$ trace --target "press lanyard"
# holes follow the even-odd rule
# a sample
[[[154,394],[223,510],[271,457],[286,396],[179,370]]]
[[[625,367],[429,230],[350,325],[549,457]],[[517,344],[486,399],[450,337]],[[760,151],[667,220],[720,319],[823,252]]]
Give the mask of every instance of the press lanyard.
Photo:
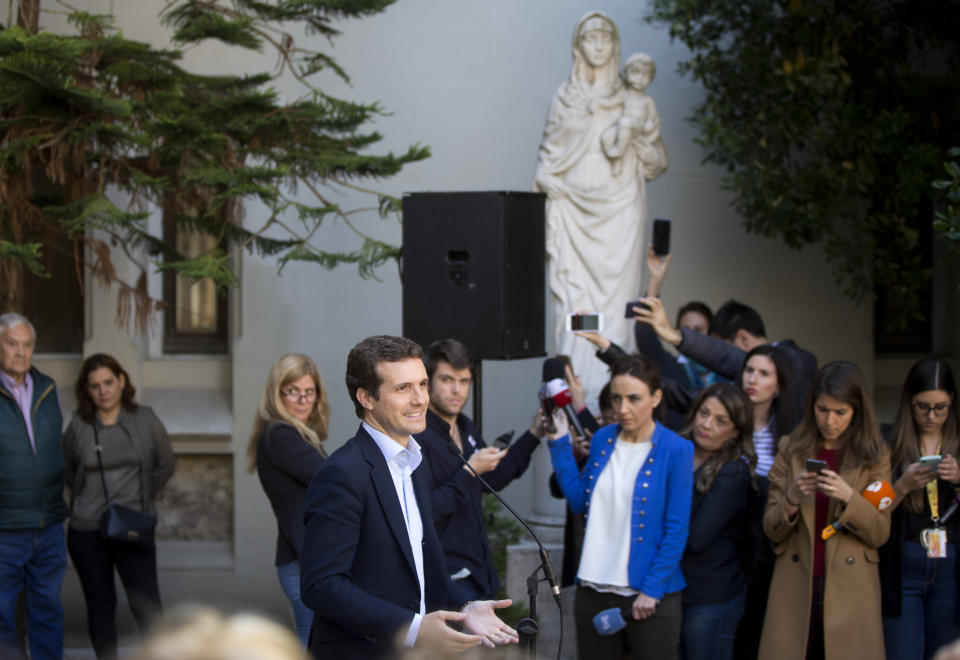
[[[928,502],[931,513],[931,520],[935,526],[939,524],[940,517],[939,514],[939,494],[938,479],[935,478],[926,484],[926,490]],[[937,454],[940,455],[942,450],[942,438],[938,441]]]

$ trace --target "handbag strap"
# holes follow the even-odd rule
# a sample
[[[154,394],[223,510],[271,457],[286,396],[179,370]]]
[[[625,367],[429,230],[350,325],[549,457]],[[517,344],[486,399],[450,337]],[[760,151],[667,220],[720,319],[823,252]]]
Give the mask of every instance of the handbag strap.
[[[95,444],[95,451],[98,463],[104,493],[107,505],[109,506],[109,497],[108,490],[104,474],[104,470],[101,455],[101,445],[99,441],[96,424],[96,417],[93,423],[93,429]]]

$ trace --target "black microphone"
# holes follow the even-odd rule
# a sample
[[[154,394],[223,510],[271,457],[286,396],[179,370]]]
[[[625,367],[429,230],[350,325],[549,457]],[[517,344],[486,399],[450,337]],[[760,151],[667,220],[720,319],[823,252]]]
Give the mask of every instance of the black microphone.
[[[452,443],[448,443],[447,446],[450,452],[459,458],[462,462],[473,474],[516,519],[530,534],[537,544],[546,579],[549,585],[554,599],[558,606],[561,607],[560,596],[560,588],[547,552],[538,536],[525,521],[483,478],[467,461],[458,447]]]
[[[568,385],[564,379],[565,371],[565,362],[557,358],[548,358],[543,364],[543,384],[542,388],[543,393],[555,406],[563,409],[567,416],[570,423],[581,437],[587,437],[576,413],[572,407],[572,400]]]

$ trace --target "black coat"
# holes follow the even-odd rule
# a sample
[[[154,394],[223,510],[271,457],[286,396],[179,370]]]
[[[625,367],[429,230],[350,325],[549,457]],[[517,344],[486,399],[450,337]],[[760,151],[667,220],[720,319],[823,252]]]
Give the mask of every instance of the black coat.
[[[275,565],[280,566],[300,559],[304,534],[303,509],[307,488],[311,480],[326,458],[324,454],[304,440],[292,425],[281,422],[274,422],[265,426],[261,432],[257,443],[256,464],[258,477],[269,500],[277,521],[278,531]]]
[[[746,462],[739,458],[727,462],[722,466],[711,487],[706,493],[701,493],[694,487],[689,534],[681,565],[687,584],[683,597],[684,605],[708,605],[728,602],[742,592],[746,582],[738,542],[741,536],[751,490],[750,470]],[[699,476],[699,470],[694,473],[694,483]]]
[[[486,598],[494,598],[499,590],[500,583],[493,564],[482,507],[482,494],[485,489],[449,447],[454,446],[449,425],[432,411],[427,411],[427,429],[414,437],[421,446],[425,460],[429,463],[432,476],[431,501],[435,523],[450,574],[466,569],[471,572],[468,578]],[[528,466],[533,452],[539,445],[539,439],[526,431],[511,447],[495,469],[481,475],[494,489],[499,491],[523,473]],[[463,446],[463,457],[467,460],[479,449],[487,446],[473,421],[461,413],[456,420]]]

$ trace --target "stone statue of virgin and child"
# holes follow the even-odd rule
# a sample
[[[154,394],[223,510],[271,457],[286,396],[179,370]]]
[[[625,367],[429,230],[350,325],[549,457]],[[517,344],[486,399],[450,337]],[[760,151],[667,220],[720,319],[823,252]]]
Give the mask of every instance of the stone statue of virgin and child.
[[[605,318],[604,335],[628,350],[632,345],[632,321],[624,317],[625,304],[639,297],[647,213],[645,183],[665,172],[668,163],[666,150],[660,135],[661,122],[652,98],[645,91],[656,73],[652,57],[642,52],[628,57],[621,77],[619,33],[611,19],[601,12],[590,12],[579,21],[574,31],[572,45],[573,63],[569,81],[561,85],[552,100],[539,153],[533,190],[546,193],[548,279],[551,296],[555,351],[571,356],[575,372],[581,377],[591,400],[607,380],[607,368],[595,358],[593,345],[565,330],[565,314],[581,311],[602,312]]]

